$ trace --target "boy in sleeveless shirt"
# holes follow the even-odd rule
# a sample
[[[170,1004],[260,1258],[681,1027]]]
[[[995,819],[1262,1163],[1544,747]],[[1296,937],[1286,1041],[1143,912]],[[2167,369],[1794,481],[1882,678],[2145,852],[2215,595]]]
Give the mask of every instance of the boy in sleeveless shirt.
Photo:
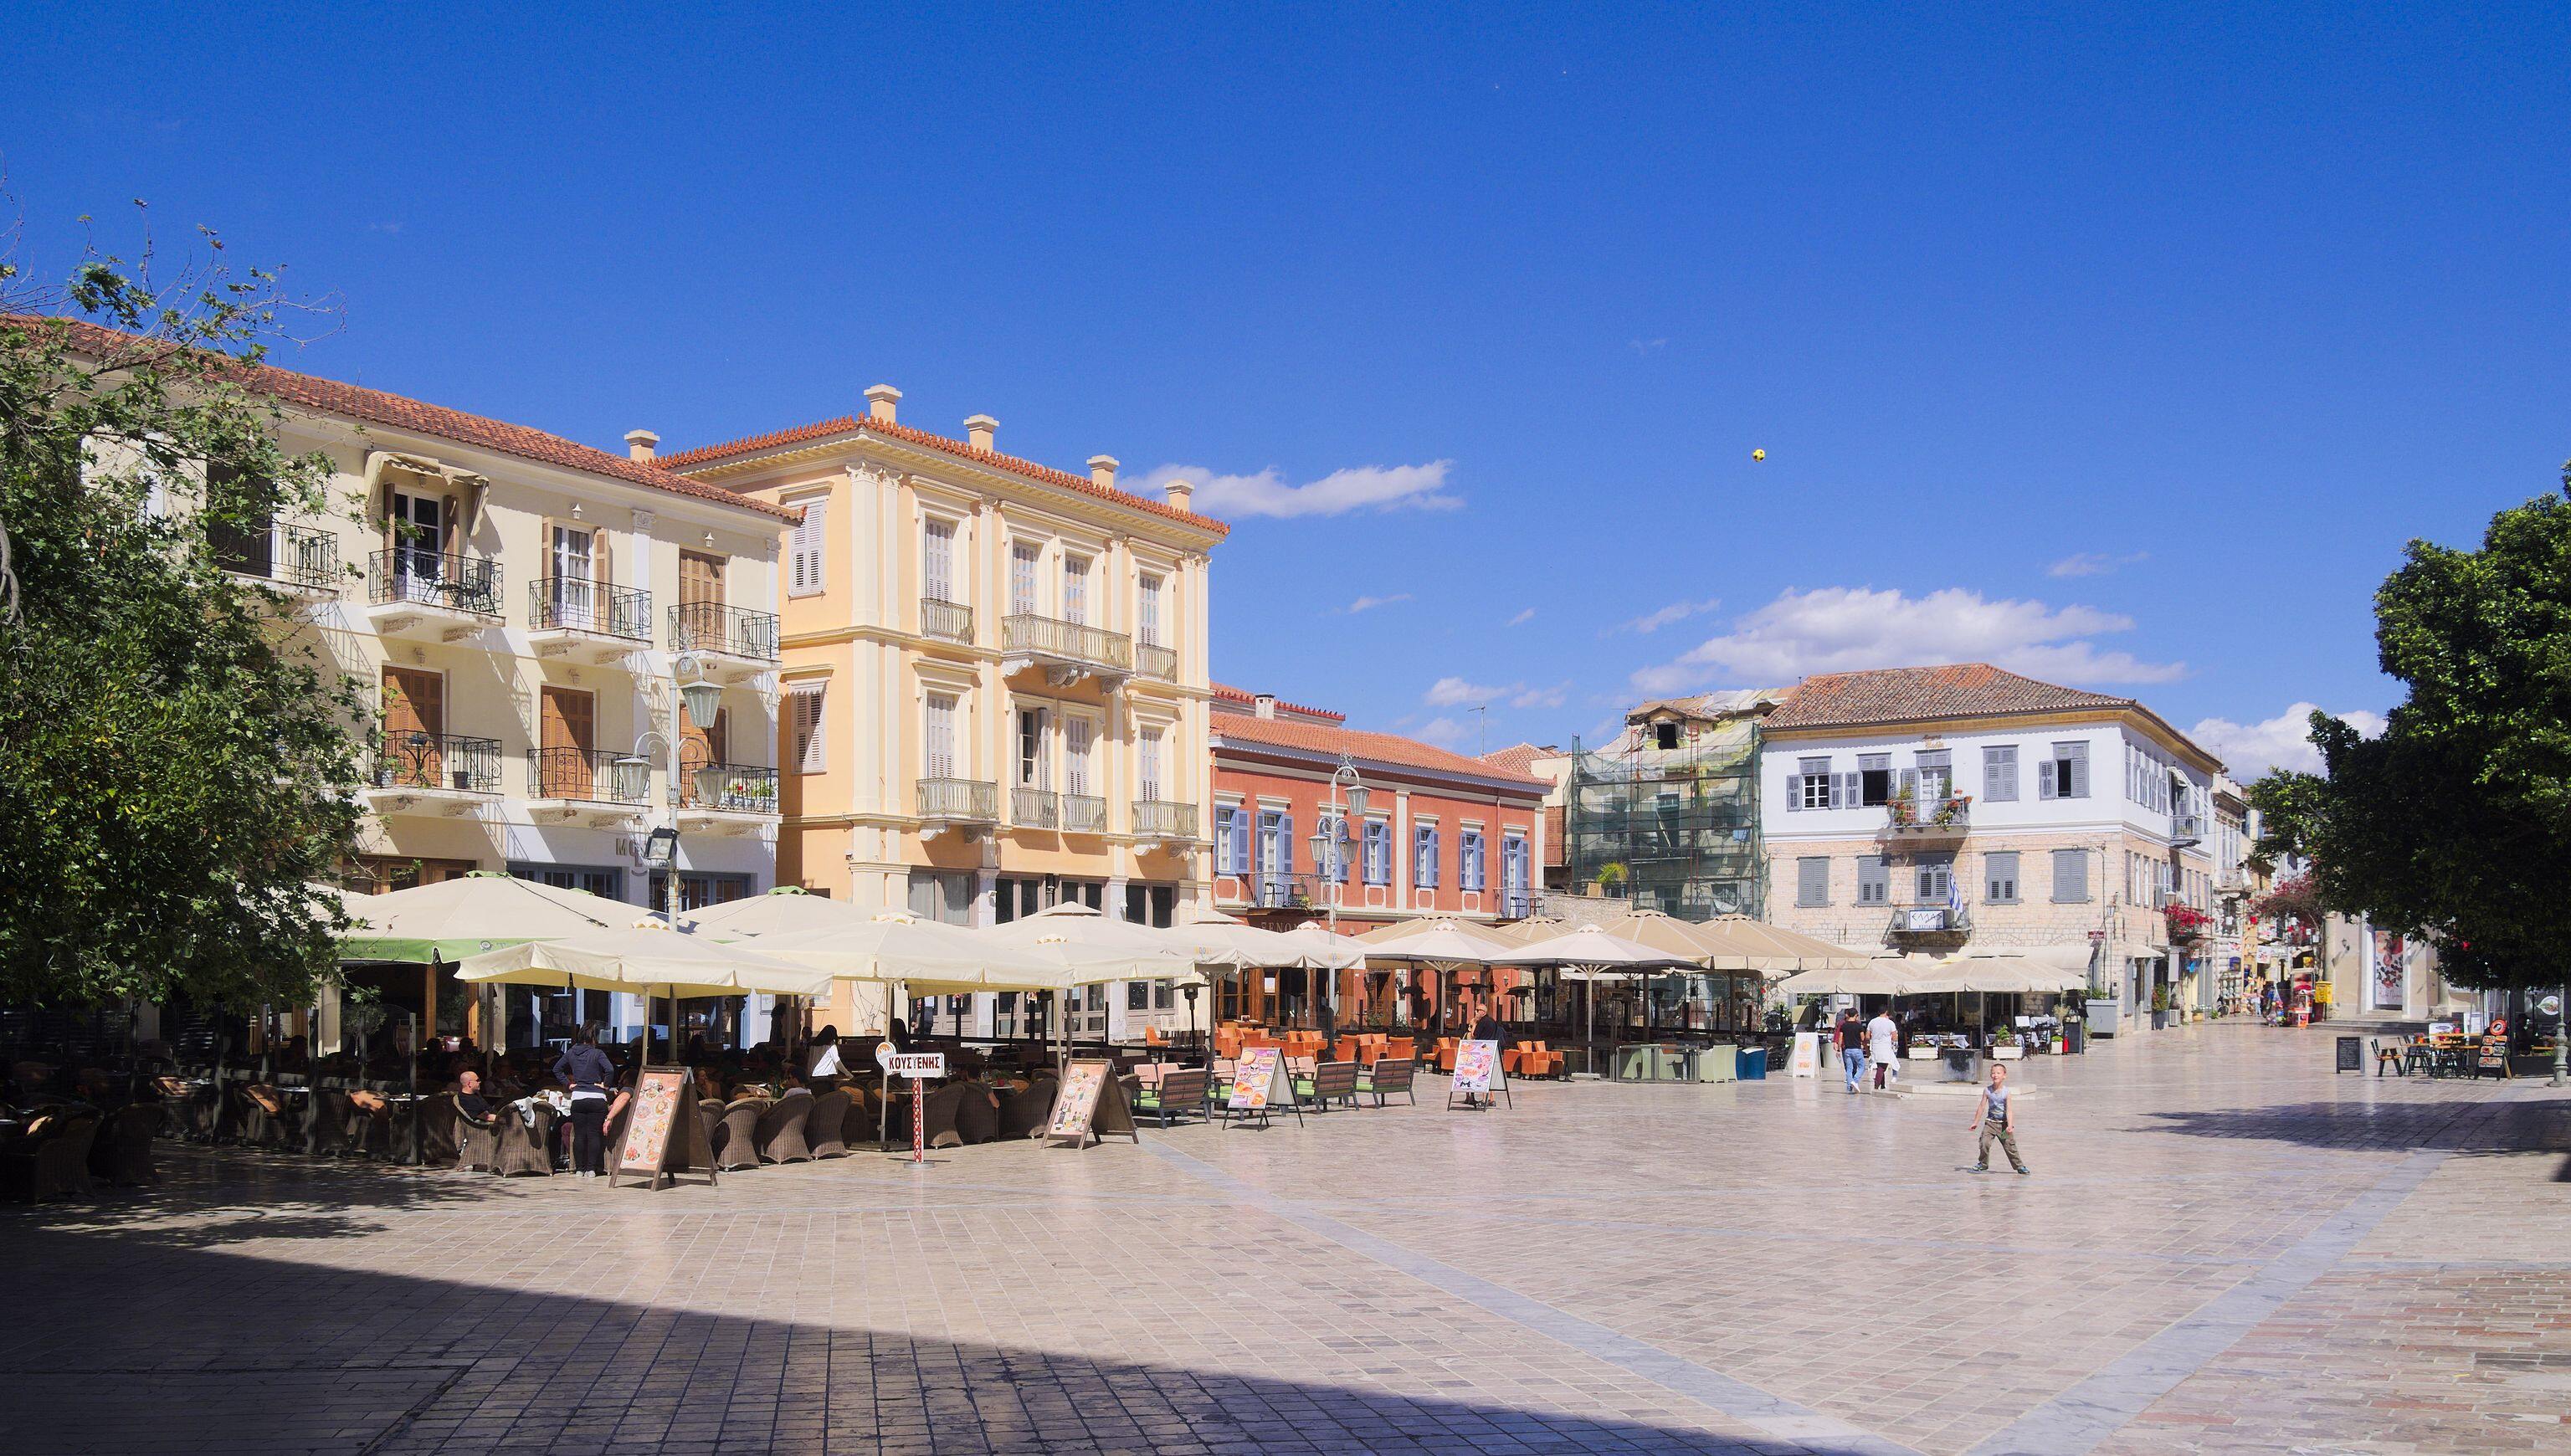
[[[1991,1147],[1997,1141],[2017,1174],[2027,1175],[2030,1171],[2021,1158],[2014,1139],[2013,1097],[2008,1086],[2008,1069],[2005,1063],[1994,1062],[1990,1067],[1989,1084],[1976,1098],[1976,1113],[1971,1126],[1979,1131],[1979,1151],[1974,1173],[1988,1173]]]

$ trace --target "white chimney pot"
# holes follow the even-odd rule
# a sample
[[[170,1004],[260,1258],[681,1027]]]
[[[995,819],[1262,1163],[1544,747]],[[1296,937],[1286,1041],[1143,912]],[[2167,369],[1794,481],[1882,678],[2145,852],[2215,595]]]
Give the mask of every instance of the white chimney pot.
[[[985,452],[993,452],[995,433],[998,422],[994,417],[987,414],[975,414],[964,421],[968,442],[972,448]]]
[[[656,451],[660,438],[656,433],[647,429],[635,429],[626,433],[624,438],[628,445],[630,459],[637,462],[651,463],[656,457]]]
[[[896,403],[903,396],[900,390],[888,384],[878,384],[864,389],[863,395],[867,403],[867,413],[870,420],[883,423],[894,423],[896,419]]]
[[[1091,456],[1087,462],[1093,482],[1101,487],[1114,488],[1120,462],[1113,456],[1100,454]]]
[[[1165,493],[1169,505],[1176,510],[1192,513],[1192,497],[1195,483],[1182,477],[1174,477],[1165,484]]]

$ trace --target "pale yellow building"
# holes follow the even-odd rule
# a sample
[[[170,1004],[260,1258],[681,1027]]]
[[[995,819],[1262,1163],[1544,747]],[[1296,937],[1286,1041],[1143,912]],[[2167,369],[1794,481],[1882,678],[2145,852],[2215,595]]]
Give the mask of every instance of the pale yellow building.
[[[665,457],[668,468],[795,514],[780,592],[785,745],[780,880],[867,906],[905,908],[954,923],[993,924],[1072,898],[1136,920],[1166,924],[1178,904],[1208,899],[1208,557],[1228,528],[1193,511],[1184,482],[1154,499],[1118,487],[1114,458],[1093,456],[1083,477],[996,452],[992,417],[968,417],[960,440],[898,422],[896,388],[868,388],[865,413]]]

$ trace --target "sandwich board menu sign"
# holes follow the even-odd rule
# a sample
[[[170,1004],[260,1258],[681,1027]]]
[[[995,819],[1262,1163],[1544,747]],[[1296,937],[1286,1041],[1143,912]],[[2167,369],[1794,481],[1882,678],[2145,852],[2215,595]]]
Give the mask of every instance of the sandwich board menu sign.
[[[1454,1072],[1447,1105],[1450,1110],[1455,1106],[1457,1098],[1462,1098],[1466,1107],[1489,1106],[1495,1083],[1504,1097],[1508,1092],[1505,1073],[1499,1066],[1498,1042],[1490,1040],[1466,1040],[1457,1045]]]
[[[1282,1047],[1269,1046],[1244,1049],[1237,1063],[1235,1078],[1226,1108],[1235,1120],[1256,1115],[1265,1126],[1271,1107],[1282,1107],[1295,1112],[1299,1121],[1301,1112],[1295,1103],[1289,1074],[1283,1061]]]
[[[1071,1060],[1056,1097],[1044,1138],[1082,1148],[1104,1140],[1104,1134],[1120,1133],[1140,1142],[1123,1086],[1113,1074],[1113,1067],[1107,1060]]]
[[[719,1182],[709,1141],[696,1105],[689,1071],[684,1067],[646,1067],[640,1072],[629,1108],[625,1132],[609,1180],[611,1188],[624,1176],[647,1178],[655,1191],[680,1172],[704,1171],[711,1183]]]

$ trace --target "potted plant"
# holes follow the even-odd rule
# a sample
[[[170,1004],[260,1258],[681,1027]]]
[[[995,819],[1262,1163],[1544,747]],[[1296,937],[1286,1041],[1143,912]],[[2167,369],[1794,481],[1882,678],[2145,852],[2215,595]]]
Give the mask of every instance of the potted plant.
[[[1888,810],[1891,823],[1896,826],[1909,826],[1916,822],[1914,793],[1910,787],[1905,785],[1897,789],[1889,801]]]
[[[2154,1029],[2166,1029],[2170,1023],[2171,1007],[2169,988],[2165,984],[2156,986],[2153,993],[2151,1006]]]
[[[1599,866],[1595,874],[1595,882],[1603,893],[1613,895],[1621,890],[1628,876],[1627,866],[1622,861],[1610,861]]]
[[[2022,1058],[2025,1050],[2013,1026],[2004,1026],[1994,1031],[1989,1052],[1994,1060],[2013,1060]]]
[[[1949,795],[1941,800],[1935,812],[1934,821],[1939,826],[1951,825],[1962,819],[1968,810],[1970,799],[1968,795]]]
[[[2114,988],[2098,988],[2090,991],[2083,1005],[2084,1017],[2091,1036],[2116,1036],[2120,1030],[2122,1010],[2120,998]]]

